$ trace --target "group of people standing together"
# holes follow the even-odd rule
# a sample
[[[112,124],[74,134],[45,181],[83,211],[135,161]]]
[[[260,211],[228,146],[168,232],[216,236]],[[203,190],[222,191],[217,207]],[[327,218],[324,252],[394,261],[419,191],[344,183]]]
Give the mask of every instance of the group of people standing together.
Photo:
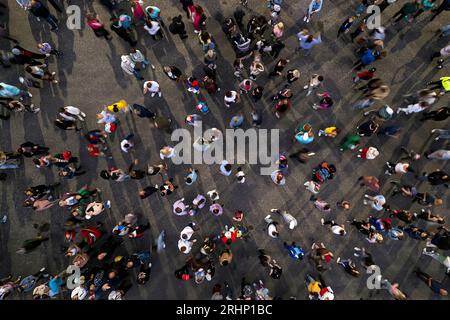
[[[163,88],[155,79],[147,80],[145,71],[148,67],[167,76],[174,86],[181,87],[196,99],[195,112],[185,115],[185,125],[194,127],[207,120],[211,109],[203,95],[220,96],[220,108],[233,113],[225,126],[235,129],[245,126],[244,101],[251,105],[249,117],[254,128],[264,126],[263,115],[269,117],[261,105],[270,82],[278,82],[279,87],[268,95],[275,121],[283,121],[290,109],[297,109],[293,97],[303,95],[302,102],[312,100],[305,113],[333,113],[340,102],[331,86],[332,74],[323,75],[318,70],[307,76],[291,62],[286,46],[285,0],[268,0],[261,15],[247,9],[248,1],[241,1],[232,13],[222,18],[223,34],[235,51],[232,59],[234,87],[224,91],[218,75],[222,63],[215,38],[208,30],[208,11],[192,0],[180,0],[180,5],[192,27],[186,26],[180,13],[166,22],[159,7],[135,0],[125,5],[112,0],[100,0],[111,14],[109,32],[98,14],[86,14],[87,25],[101,41],[109,41],[116,36],[129,45],[129,51],[120,56],[119,64],[125,76],[140,84],[143,96],[150,96],[154,102],[170,93],[173,88]],[[354,248],[354,257],[338,258],[323,242],[299,243],[292,230],[302,228],[299,215],[278,209],[267,209],[268,215],[261,221],[269,238],[280,243],[280,251],[302,266],[307,257],[314,269],[304,278],[307,295],[310,299],[331,300],[336,296],[331,283],[322,277],[334,261],[351,277],[361,277],[360,269],[375,267],[374,258],[362,244],[375,245],[390,241],[424,241],[423,254],[443,264],[450,276],[450,257],[444,253],[450,249],[450,232],[445,226],[446,217],[436,213],[445,204],[442,195],[449,188],[450,178],[447,172],[438,169],[420,174],[419,165],[425,157],[429,161],[450,159],[448,146],[421,153],[401,148],[402,156],[379,167],[380,176],[368,175],[354,178],[358,185],[367,190],[361,202],[369,212],[366,219],[357,219],[352,211],[355,204],[345,198],[332,205],[320,193],[323,186],[335,183],[332,179],[342,174],[342,166],[319,160],[304,184],[316,213],[321,214],[319,229],[330,231],[338,242],[341,237],[350,237],[350,228],[355,227],[363,236],[351,234],[361,243]],[[124,254],[124,241],[140,242],[151,227],[149,222],[131,211],[108,232],[102,219],[112,208],[111,201],[103,199],[101,190],[86,185],[76,191],[60,192],[60,181],[47,185],[33,185],[26,189],[23,206],[39,212],[57,206],[69,216],[64,224],[66,246],[63,251],[68,263],[81,269],[81,275],[74,289],[66,289],[67,272],[51,273],[44,268],[22,279],[9,276],[0,280],[0,299],[17,292],[31,292],[34,299],[70,297],[75,300],[123,299],[134,283],[145,285],[149,279],[156,255],[177,250],[166,245],[167,230],[162,230],[149,249]],[[378,70],[390,49],[386,34],[399,25],[406,30],[422,17],[431,21],[450,9],[450,0],[415,0],[397,5],[395,0],[362,0],[337,30],[338,40],[354,44],[355,63],[352,68],[351,88],[358,97],[351,109],[354,114],[360,112],[365,119],[336,146],[342,157],[354,149],[354,162],[377,159],[382,149],[369,138],[375,134],[382,138],[398,138],[404,131],[392,121],[420,112],[423,116],[415,122],[435,121],[436,127],[431,133],[434,141],[449,140],[450,132],[445,121],[450,115],[448,104],[450,76],[444,74],[423,85],[420,91],[402,93],[405,101],[393,101],[397,108],[387,105],[387,99],[392,96],[390,84]],[[208,230],[202,239],[198,234],[208,228],[196,222],[185,223],[177,242],[179,254],[186,258],[182,266],[171,266],[177,279],[200,283],[212,281],[218,271],[236,262],[232,253],[241,250],[256,231],[246,213],[221,199],[222,190],[205,190],[194,197],[188,197],[187,188],[196,182],[203,169],[190,167],[182,179],[173,176],[169,159],[177,155],[174,146],[158,146],[161,161],[141,166],[135,159],[126,170],[112,166],[101,171],[100,177],[125,187],[129,180],[159,179],[139,191],[135,199],[152,202],[158,196],[170,202],[174,216],[194,218],[206,211],[219,221],[229,214],[233,220],[220,231]],[[143,105],[118,99],[97,112],[97,129],[86,130],[86,114],[79,107],[67,106],[60,109],[53,124],[60,129],[81,131],[90,157],[112,159],[111,144],[122,119],[130,113],[151,122],[154,128],[170,133],[174,128],[174,120]],[[0,39],[13,42],[13,48],[2,56],[2,66],[23,65],[27,75],[18,77],[21,87],[0,82],[0,103],[9,113],[0,115],[1,121],[7,121],[12,113],[24,110],[35,113],[41,110],[32,103],[32,90],[42,88],[42,80],[57,85],[56,72],[49,71],[49,57],[60,58],[63,53],[47,42],[37,43],[37,52],[21,47],[16,39],[10,37],[3,27]],[[173,41],[190,41],[193,36],[203,50],[201,76],[172,65],[158,66],[146,57],[144,48],[138,48],[137,30],[141,28],[155,41],[161,41],[169,32],[180,37]],[[16,151],[6,150],[0,151],[0,169],[19,169],[26,157],[40,170],[56,166],[61,182],[87,173],[79,163],[91,160],[75,157],[68,149],[52,154],[48,147],[27,141]],[[277,168],[270,176],[275,188],[286,186],[292,164],[307,164],[318,151],[311,151],[317,136],[322,140],[335,139],[344,130],[329,122],[316,129],[307,121],[301,120],[294,132],[286,134],[298,151],[278,155]],[[296,33],[297,43],[293,54],[312,61],[327,39],[318,32],[311,31],[327,7],[327,0],[312,0],[299,20],[304,27]],[[244,276],[238,293],[227,282],[214,284],[212,299],[265,299],[282,298],[281,291],[270,295],[262,280],[248,281]],[[17,0],[21,8],[46,21],[54,32],[59,32],[58,21],[41,0]],[[223,161],[217,171],[228,183],[248,185],[247,168]],[[281,279],[284,265],[263,247],[254,253],[271,279]],[[49,239],[49,224],[35,225],[37,236],[25,241],[16,253],[26,254],[36,250]],[[447,296],[446,286],[418,268],[415,273],[436,295]],[[368,29],[366,8],[377,4],[382,12],[383,26]],[[132,156],[140,149],[132,132],[120,139],[120,151]],[[220,137],[221,131],[215,127],[210,137],[197,139],[192,147],[204,152]],[[406,299],[407,295],[385,277],[380,275],[380,284],[396,299]],[[448,45],[436,52],[430,51],[430,60],[440,59],[434,74],[440,73],[450,50]],[[420,205],[420,211],[399,205],[399,196],[409,198],[412,205]],[[389,21],[385,11],[391,4],[400,8]],[[438,31],[440,39],[449,35],[450,25],[443,25]],[[381,180],[387,179],[392,188],[384,193]],[[335,220],[330,217],[334,211],[341,212]],[[414,178],[415,184],[405,183],[408,178]],[[61,12],[57,3],[50,1],[54,8]],[[7,180],[9,175],[2,173],[0,179]],[[176,194],[185,194],[177,200]]]

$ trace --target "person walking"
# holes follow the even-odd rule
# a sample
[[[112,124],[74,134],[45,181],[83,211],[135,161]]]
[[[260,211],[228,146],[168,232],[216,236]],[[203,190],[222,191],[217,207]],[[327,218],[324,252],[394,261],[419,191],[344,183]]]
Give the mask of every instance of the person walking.
[[[58,19],[50,13],[49,9],[39,0],[31,0],[30,7],[29,5],[28,9],[32,14],[38,18],[42,18],[48,22],[48,23],[51,27],[51,31],[55,31],[55,33],[58,29]]]
[[[109,35],[111,34],[106,30],[104,25],[101,21],[98,15],[88,14],[87,14],[86,18],[88,26],[93,30],[94,34],[98,37],[103,37],[107,40],[111,40],[113,38]]]
[[[314,34],[310,34],[308,29],[304,29],[297,34],[297,37],[299,41],[299,46],[297,50],[296,49],[297,53],[300,50],[305,50],[305,56],[310,54],[310,49],[311,49],[315,46],[321,43],[322,41],[320,32],[318,32]]]
[[[307,12],[304,17],[303,20],[304,22],[308,23],[310,22],[313,15],[319,14],[322,8],[323,4],[323,0],[311,0],[311,1],[308,7]]]
[[[135,48],[131,48],[130,51],[131,51],[129,55],[134,63],[140,63],[142,68],[145,69],[147,65],[151,64],[150,65],[153,70],[155,69],[155,66],[149,62],[147,58],[143,55],[141,51]]]
[[[141,75],[138,68],[137,68],[130,55],[122,55],[121,58],[121,67],[122,69],[126,74],[133,75],[139,80],[144,80],[144,79]]]
[[[162,93],[158,82],[149,80],[151,81],[148,81],[144,82],[143,87],[143,93],[144,95],[148,93],[150,93],[151,97],[155,97],[157,95],[160,97],[162,97]]]
[[[279,59],[274,68],[269,74],[269,77],[280,76],[281,76],[284,69],[286,65],[290,62],[288,59],[282,59]]]

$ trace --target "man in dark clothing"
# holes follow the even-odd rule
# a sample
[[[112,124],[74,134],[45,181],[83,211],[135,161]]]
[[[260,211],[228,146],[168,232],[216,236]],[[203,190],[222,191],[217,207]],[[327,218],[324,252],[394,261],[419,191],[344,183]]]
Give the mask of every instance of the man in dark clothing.
[[[38,18],[42,18],[46,20],[50,25],[51,27],[51,31],[57,31],[58,29],[58,22],[57,18],[52,15],[48,9],[41,1],[37,0],[33,0],[31,1],[30,12],[31,12]]]
[[[446,184],[450,182],[450,178],[448,174],[443,171],[438,170],[428,174],[424,173],[422,177],[417,177],[422,181],[427,181],[432,185],[438,185],[443,184],[447,187],[449,186]]]
[[[430,120],[439,121],[443,121],[447,119],[450,115],[450,108],[448,107],[442,107],[437,110],[425,113],[422,114],[422,119],[421,117],[420,121]]]
[[[182,20],[182,16],[180,15],[172,18],[172,22],[169,26],[169,29],[171,33],[179,35],[181,39],[185,39],[189,36],[186,35],[185,25],[183,21]]]
[[[26,157],[31,157],[35,155],[39,155],[44,154],[44,155],[48,154],[49,148],[38,145],[28,141],[20,145],[20,149],[19,147],[18,152],[19,153]]]

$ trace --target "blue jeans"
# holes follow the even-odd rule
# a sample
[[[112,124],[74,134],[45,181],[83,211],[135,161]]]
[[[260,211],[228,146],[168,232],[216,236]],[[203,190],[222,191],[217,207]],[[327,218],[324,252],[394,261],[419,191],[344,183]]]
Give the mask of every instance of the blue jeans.
[[[141,63],[143,68],[144,68],[149,65],[149,61],[146,59],[144,59]]]
[[[364,100],[360,100],[352,107],[355,109],[364,109],[369,107],[373,105],[374,103],[375,102],[371,99],[362,99]]]
[[[55,30],[58,29],[58,23],[57,25],[58,21],[56,17],[55,17],[51,14],[50,14],[45,18],[48,23],[50,24],[51,28],[51,30]]]
[[[135,77],[139,80],[143,77],[141,76],[139,71],[135,70],[133,70],[133,73]]]

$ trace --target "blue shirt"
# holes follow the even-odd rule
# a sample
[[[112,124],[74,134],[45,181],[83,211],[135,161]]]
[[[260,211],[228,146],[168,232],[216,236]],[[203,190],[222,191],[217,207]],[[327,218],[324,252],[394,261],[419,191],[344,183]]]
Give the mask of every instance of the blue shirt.
[[[17,96],[19,95],[21,90],[18,88],[14,86],[6,84],[2,82],[1,81],[0,86],[2,86],[4,88],[0,90],[0,97],[12,97]]]

